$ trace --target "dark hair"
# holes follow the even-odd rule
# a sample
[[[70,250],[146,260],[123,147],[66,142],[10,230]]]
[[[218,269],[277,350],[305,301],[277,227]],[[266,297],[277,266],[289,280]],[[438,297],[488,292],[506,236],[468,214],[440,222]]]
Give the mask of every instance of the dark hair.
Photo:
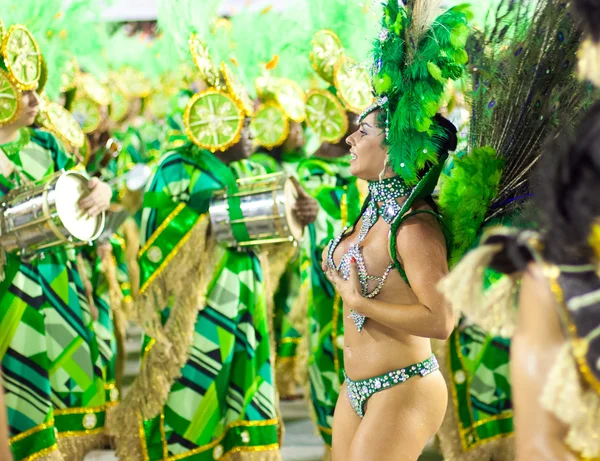
[[[574,7],[578,15],[585,24],[594,41],[600,42],[600,0],[573,0]]]
[[[555,139],[550,139],[546,144],[540,165],[534,177],[533,187],[535,202],[540,212],[545,257],[553,263],[579,263],[589,261],[593,253],[588,243],[591,226],[600,216],[600,103],[596,103],[583,117],[582,121],[574,133],[566,133]]]
[[[449,120],[444,117],[440,114],[436,114],[433,119],[440,127],[443,130],[444,134],[443,136],[445,139],[439,150],[440,153],[447,152],[455,151],[458,144],[457,129],[453,123]]]

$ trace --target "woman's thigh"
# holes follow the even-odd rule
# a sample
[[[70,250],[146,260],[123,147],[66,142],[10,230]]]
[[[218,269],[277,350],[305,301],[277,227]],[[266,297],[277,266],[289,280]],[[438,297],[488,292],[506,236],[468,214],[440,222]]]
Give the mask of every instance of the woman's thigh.
[[[346,459],[350,461],[416,461],[427,443],[437,432],[443,420],[447,404],[447,390],[441,373],[437,372],[425,377],[413,378],[404,383],[374,395],[368,401],[365,416],[362,420],[352,442],[350,454]]]
[[[334,415],[332,443],[332,449],[333,461],[348,461],[350,458],[350,449],[355,435],[361,423],[361,419],[352,408],[348,399],[346,385],[344,384],[341,389],[337,402]]]

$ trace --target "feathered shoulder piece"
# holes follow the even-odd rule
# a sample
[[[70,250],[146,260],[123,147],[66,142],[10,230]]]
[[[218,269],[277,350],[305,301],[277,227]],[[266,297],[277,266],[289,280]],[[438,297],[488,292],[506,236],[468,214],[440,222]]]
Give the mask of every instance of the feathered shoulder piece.
[[[389,164],[408,185],[416,185],[420,179],[419,174],[429,162],[437,165],[439,148],[445,143],[445,132],[434,120],[442,102],[446,83],[462,76],[468,57],[465,48],[470,31],[468,24],[471,13],[468,5],[459,5],[439,15],[441,1],[423,0],[414,0],[405,5],[397,0],[384,2],[383,9],[382,29],[374,43],[373,90],[378,98],[377,103],[362,114],[362,119],[376,109],[382,109],[378,120],[386,135],[386,141],[389,146]]]

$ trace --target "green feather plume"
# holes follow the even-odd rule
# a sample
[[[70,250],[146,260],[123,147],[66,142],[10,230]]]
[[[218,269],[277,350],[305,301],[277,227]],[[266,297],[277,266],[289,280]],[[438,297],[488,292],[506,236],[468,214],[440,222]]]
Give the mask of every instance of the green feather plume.
[[[484,219],[489,207],[497,193],[503,170],[504,162],[497,154],[495,150],[489,147],[476,148],[469,154],[456,161],[454,168],[440,178],[441,186],[438,203],[444,217],[444,221],[447,227],[448,234],[452,236],[451,249],[449,263],[452,268],[477,240]]]
[[[388,129],[389,161],[391,168],[410,185],[416,185],[421,178],[420,174],[427,164],[437,164],[440,144],[444,143],[444,132],[433,120],[443,101],[446,83],[461,77],[468,59],[465,47],[470,31],[468,24],[471,15],[468,5],[459,5],[445,12],[431,22],[415,15],[415,10],[404,7],[394,0],[384,4],[383,29],[374,46],[373,87],[380,98],[387,98],[387,102],[380,113],[379,124]],[[428,17],[432,11],[422,6]]]

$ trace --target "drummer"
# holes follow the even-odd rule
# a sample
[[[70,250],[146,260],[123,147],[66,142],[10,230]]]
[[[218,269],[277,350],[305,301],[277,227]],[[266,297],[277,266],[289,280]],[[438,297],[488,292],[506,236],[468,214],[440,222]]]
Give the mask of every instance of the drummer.
[[[72,256],[65,248],[58,247],[27,257],[11,254],[4,255],[3,280],[0,284],[0,318],[5,322],[0,329],[0,343],[7,345],[0,350],[13,456],[17,461],[61,454],[67,460],[81,459],[88,450],[101,444],[105,413],[105,395],[92,316],[83,285]],[[39,181],[61,169],[70,169],[74,162],[51,133],[29,128],[39,111],[39,102],[36,90],[41,91],[40,70],[32,76],[22,71],[22,65],[41,70],[42,57],[34,39],[22,25],[9,30],[5,38],[10,47],[27,47],[28,63],[13,60],[24,53],[3,54],[0,75],[2,86],[15,95],[14,103],[0,121],[0,193],[4,195],[34,181]],[[97,216],[109,207],[111,195],[110,187],[96,178],[89,182],[91,193],[80,201],[81,209],[91,216]]]

